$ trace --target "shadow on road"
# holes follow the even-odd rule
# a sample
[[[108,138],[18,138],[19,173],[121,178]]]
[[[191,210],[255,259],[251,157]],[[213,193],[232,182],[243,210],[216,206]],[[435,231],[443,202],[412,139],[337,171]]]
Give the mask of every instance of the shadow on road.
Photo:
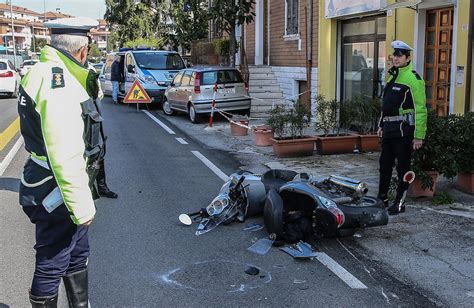
[[[16,178],[7,178],[2,177],[1,179],[0,177],[0,190],[6,190],[19,193],[20,180]],[[1,303],[0,306],[0,308],[2,308],[3,307]]]
[[[1,303],[0,304],[0,308],[8,308],[11,306]]]

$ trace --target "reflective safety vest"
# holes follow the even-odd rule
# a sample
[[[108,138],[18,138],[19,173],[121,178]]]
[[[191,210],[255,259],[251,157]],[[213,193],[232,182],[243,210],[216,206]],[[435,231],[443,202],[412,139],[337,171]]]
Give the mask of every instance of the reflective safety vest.
[[[427,124],[427,114],[425,88],[425,84],[423,80],[413,68],[411,61],[406,67],[399,68],[393,67],[389,70],[390,77],[384,90],[382,110],[382,115],[378,126],[383,127],[384,136],[400,137],[406,134],[418,139],[424,139],[426,134]],[[406,115],[407,121],[398,121],[397,117]]]
[[[93,218],[96,212],[90,188],[91,183],[95,180],[94,174],[98,168],[98,161],[103,155],[103,142],[100,134],[102,118],[94,101],[98,93],[97,78],[96,74],[79,63],[68,53],[50,46],[45,46],[42,51],[39,62],[31,68],[22,80],[19,92],[18,107],[20,118],[21,132],[24,138],[26,150],[31,154],[31,159],[26,163],[20,188],[20,204],[24,206],[39,206],[43,200],[55,187],[59,188],[64,203],[70,213],[71,218],[75,224],[82,224]],[[46,181],[48,177],[52,178],[56,181]]]

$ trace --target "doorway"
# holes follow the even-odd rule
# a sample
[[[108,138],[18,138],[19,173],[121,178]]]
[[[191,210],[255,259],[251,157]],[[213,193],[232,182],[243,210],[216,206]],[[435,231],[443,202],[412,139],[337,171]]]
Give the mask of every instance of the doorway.
[[[350,100],[356,97],[361,97],[373,99],[382,97],[383,92],[383,88],[385,84],[385,71],[386,57],[385,53],[386,27],[386,16],[376,16],[367,18],[347,21],[342,23],[342,28],[341,65],[342,69],[341,78],[341,100]]]
[[[453,7],[446,8],[427,11],[426,26],[425,51],[425,58],[424,73],[426,88],[426,94],[427,104],[430,108],[434,109],[439,116],[446,116],[449,112],[450,81],[452,48],[454,9]]]

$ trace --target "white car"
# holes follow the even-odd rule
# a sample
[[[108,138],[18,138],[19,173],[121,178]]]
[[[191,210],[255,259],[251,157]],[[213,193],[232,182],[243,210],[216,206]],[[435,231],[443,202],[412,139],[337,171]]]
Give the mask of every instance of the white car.
[[[11,61],[6,59],[0,59],[0,93],[6,94],[12,97],[16,97],[19,89],[21,78]]]
[[[23,77],[29,70],[33,65],[39,62],[38,60],[25,60],[21,66],[20,67],[20,76]]]

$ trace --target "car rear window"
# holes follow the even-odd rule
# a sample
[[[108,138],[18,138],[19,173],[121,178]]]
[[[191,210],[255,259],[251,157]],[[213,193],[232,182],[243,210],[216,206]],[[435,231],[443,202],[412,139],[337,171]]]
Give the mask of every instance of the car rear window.
[[[211,85],[216,83],[220,84],[235,83],[242,83],[243,81],[241,77],[239,72],[236,70],[220,70],[218,71],[209,71],[203,72],[203,75],[201,84],[204,85]]]
[[[25,66],[26,65],[33,65],[37,62],[33,61],[26,61],[22,64]]]
[[[7,70],[7,64],[4,62],[0,62],[0,70]]]

